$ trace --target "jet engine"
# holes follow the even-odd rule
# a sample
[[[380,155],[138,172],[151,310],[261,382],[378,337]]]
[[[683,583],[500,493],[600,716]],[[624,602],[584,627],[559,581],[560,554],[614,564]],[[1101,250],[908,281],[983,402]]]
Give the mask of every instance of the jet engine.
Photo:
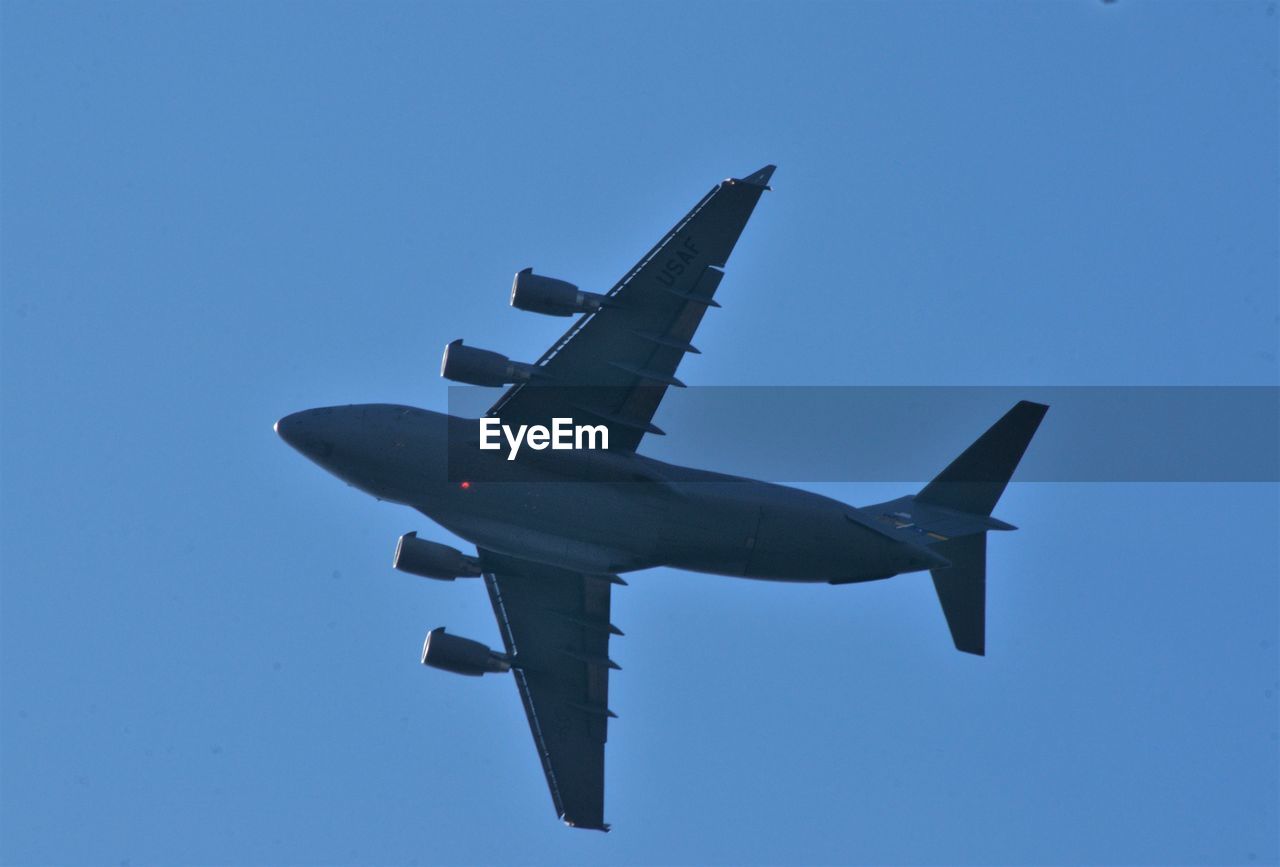
[[[510,303],[515,308],[542,314],[558,316],[571,316],[578,313],[595,311],[606,303],[606,296],[581,290],[577,286],[566,281],[534,274],[531,268],[525,268],[516,274],[513,281]]]
[[[450,546],[418,538],[416,532],[410,532],[401,536],[397,544],[392,568],[411,574],[434,579],[451,581],[458,577],[474,577],[481,574],[478,560]]]
[[[496,352],[465,346],[460,338],[446,345],[442,360],[441,375],[446,379],[479,386],[498,386],[527,381],[535,375],[534,365],[514,361]]]
[[[425,665],[467,676],[480,676],[487,673],[500,673],[510,670],[512,659],[505,654],[497,653],[481,643],[470,639],[447,634],[445,627],[439,627],[428,632],[424,643],[421,661]]]

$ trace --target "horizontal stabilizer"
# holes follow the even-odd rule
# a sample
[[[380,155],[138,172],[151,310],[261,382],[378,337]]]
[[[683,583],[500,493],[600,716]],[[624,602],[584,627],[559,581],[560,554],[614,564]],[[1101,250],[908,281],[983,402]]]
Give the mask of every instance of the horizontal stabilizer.
[[[985,532],[940,543],[934,549],[953,563],[947,568],[931,570],[932,579],[956,648],[960,651],[977,655],[985,655],[986,544]]]
[[[917,520],[923,521],[927,536],[937,540],[932,549],[952,565],[929,570],[956,648],[967,653],[985,656],[986,540],[988,530],[1008,530],[1013,526],[989,517],[1049,407],[1022,400],[986,431],[916,496],[902,500],[910,505],[912,514],[890,510],[889,517],[901,517],[904,527]]]
[[[990,516],[1047,410],[1046,405],[1025,401],[1020,401],[958,457],[916,496],[916,502],[936,505],[976,515]]]

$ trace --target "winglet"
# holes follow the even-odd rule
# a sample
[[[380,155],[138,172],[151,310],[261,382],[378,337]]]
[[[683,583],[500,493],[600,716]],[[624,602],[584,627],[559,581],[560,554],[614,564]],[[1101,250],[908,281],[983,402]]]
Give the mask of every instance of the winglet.
[[[740,183],[762,187],[765,189],[772,189],[768,185],[772,175],[776,169],[776,165],[767,165],[754,173],[744,178],[736,179]]]

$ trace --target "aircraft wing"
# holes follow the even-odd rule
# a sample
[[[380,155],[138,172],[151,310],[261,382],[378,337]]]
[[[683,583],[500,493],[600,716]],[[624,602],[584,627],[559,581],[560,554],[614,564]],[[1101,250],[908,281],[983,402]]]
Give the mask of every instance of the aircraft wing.
[[[512,668],[558,817],[573,827],[608,831],[603,819],[604,757],[608,718],[615,716],[607,707],[609,670],[618,667],[607,658],[610,634],[622,634],[609,623],[611,585],[622,581],[613,575],[590,575],[527,561],[479,549],[481,567],[507,653],[515,660]]]
[[[583,315],[535,364],[541,373],[533,381],[512,386],[487,413],[510,425],[539,424],[550,426],[554,417],[574,418],[575,422],[607,425],[611,450],[634,451],[645,433],[663,433],[651,421],[668,386],[684,386],[674,374],[685,353],[699,351],[690,343],[708,306],[718,306],[713,297],[724,274],[722,270],[774,170],[772,164],[743,179],[729,179],[715,186],[609,291],[603,308]]]

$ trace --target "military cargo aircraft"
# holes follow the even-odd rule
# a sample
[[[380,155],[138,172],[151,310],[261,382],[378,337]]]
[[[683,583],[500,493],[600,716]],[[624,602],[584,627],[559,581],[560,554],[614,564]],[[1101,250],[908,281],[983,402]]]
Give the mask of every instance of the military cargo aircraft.
[[[985,653],[986,533],[1014,528],[990,515],[1048,407],[1019,402],[917,494],[858,508],[807,491],[655,461],[636,452],[644,436],[663,434],[652,420],[667,389],[684,385],[674,376],[707,309],[714,307],[727,260],[775,169],[769,167],[716,185],[609,292],[594,293],[526,269],[515,275],[510,305],[530,312],[579,318],[535,363],[527,364],[455,341],[445,349],[441,374],[451,380],[481,386],[511,386],[485,415],[509,428],[527,426],[529,449],[483,449],[480,421],[400,405],[366,404],[305,410],[280,419],[274,428],[285,442],[332,474],[377,498],[410,506],[476,547],[474,556],[407,532],[395,547],[394,568],[431,579],[483,578],[504,644],[502,652],[438,628],[428,632],[420,661],[462,675],[510,672],[516,681],[558,817],[571,827],[609,830],[604,820],[604,754],[609,710],[610,637],[623,634],[610,620],[611,590],[626,583],[618,574],[659,566],[756,579],[849,584],[929,570],[956,648],[971,654]],[[594,447],[547,448],[548,430],[570,420],[590,427]]]

